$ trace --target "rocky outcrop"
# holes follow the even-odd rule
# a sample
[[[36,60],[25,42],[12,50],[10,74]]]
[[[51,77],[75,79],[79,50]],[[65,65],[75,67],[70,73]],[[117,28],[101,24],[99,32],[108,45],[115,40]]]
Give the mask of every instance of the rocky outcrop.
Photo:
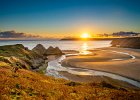
[[[45,55],[63,55],[62,51],[57,47],[54,48],[51,46],[46,50]]]
[[[33,51],[40,55],[44,55],[45,51],[46,53],[46,49],[42,44],[38,44],[31,50]]]
[[[57,47],[55,47],[55,48],[51,46],[47,49],[42,45],[41,44],[37,44],[36,47],[33,48],[32,51],[44,57],[44,56],[51,55],[62,55],[63,54],[61,50]]]
[[[140,49],[140,37],[132,37],[130,38],[122,38],[113,40],[111,44],[112,44],[112,47],[120,47],[129,48],[133,48]]]

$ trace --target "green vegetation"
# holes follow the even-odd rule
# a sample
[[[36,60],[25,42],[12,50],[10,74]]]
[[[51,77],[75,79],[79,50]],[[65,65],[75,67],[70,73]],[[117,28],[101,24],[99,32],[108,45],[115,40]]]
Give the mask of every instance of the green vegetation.
[[[40,56],[38,55],[34,52],[31,52],[31,50],[29,50],[26,48],[21,44],[17,44],[15,45],[10,45],[0,46],[0,55],[6,57],[14,56],[17,57],[24,57],[29,59],[34,58],[36,58]]]

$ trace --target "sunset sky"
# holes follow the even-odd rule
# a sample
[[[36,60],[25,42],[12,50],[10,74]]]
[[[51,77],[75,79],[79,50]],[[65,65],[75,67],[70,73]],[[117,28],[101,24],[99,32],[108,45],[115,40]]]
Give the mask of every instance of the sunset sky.
[[[112,33],[112,32],[125,31],[129,31],[140,32],[140,0],[0,0],[0,31],[7,31],[14,30],[17,32],[30,33],[28,34],[37,35],[48,36],[48,37],[52,36],[61,37],[66,36],[64,37],[71,36],[77,36],[82,33],[87,32],[91,34]]]

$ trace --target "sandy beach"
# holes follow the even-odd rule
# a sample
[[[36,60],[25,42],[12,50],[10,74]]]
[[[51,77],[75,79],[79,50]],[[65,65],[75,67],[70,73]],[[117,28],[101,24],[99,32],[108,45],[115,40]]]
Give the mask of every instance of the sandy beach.
[[[68,56],[70,57],[68,57],[62,61],[62,66],[66,67],[81,68],[92,69],[100,71],[103,71],[116,74],[119,75],[124,76],[131,79],[138,81],[140,81],[140,50],[138,49],[121,48],[107,47],[109,48],[104,48],[92,50],[90,50],[92,53],[88,55]],[[66,75],[67,77],[71,75],[63,74]]]

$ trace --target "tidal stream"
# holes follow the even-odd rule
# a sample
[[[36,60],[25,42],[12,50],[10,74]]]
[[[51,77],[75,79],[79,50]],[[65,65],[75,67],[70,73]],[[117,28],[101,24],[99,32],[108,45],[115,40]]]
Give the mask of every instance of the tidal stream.
[[[79,55],[77,54],[70,54],[66,55],[63,55],[60,57],[56,59],[52,60],[48,62],[48,66],[46,70],[46,75],[48,75],[53,76],[57,78],[61,78],[68,79],[68,78],[63,76],[59,74],[59,71],[64,71],[72,74],[79,75],[83,75],[98,76],[105,76],[115,79],[127,82],[135,86],[140,88],[140,82],[134,80],[120,75],[115,74],[108,72],[94,70],[92,69],[80,68],[64,67],[62,66],[60,62],[66,58],[66,56],[73,55]],[[135,59],[135,56],[131,55],[128,53],[123,52],[111,51],[113,52],[123,54],[128,55],[132,58],[130,59]],[[123,60],[122,58],[121,60]]]

